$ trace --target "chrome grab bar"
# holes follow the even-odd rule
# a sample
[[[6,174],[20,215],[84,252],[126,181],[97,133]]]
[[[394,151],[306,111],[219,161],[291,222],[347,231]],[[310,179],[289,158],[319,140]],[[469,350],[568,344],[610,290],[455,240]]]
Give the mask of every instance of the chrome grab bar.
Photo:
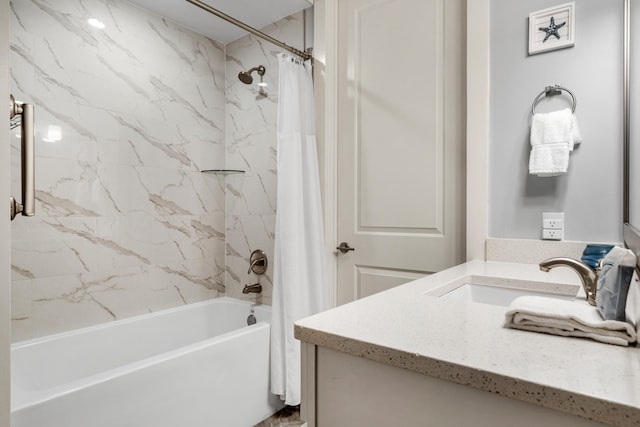
[[[23,103],[16,101],[12,95],[10,95],[10,120],[19,114],[21,117],[21,189],[22,203],[18,203],[12,195],[10,198],[10,217],[12,221],[19,212],[24,216],[33,216],[35,213],[35,151],[34,128],[34,105]]]

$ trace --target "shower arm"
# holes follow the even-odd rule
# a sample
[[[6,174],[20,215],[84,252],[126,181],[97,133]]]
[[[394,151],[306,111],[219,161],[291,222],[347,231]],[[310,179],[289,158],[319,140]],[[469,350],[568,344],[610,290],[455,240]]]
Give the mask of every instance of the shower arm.
[[[257,71],[260,76],[262,76],[265,74],[266,70],[264,66],[260,65],[256,67],[254,67],[245,72],[249,75],[251,74],[255,71]]]

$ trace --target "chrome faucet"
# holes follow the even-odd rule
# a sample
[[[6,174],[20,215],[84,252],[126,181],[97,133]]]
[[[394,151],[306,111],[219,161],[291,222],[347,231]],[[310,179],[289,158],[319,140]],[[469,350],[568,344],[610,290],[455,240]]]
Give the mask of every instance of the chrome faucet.
[[[576,272],[580,278],[582,285],[587,296],[587,302],[592,305],[596,306],[596,292],[598,276],[598,273],[583,262],[571,258],[563,257],[559,257],[555,258],[551,258],[543,261],[539,264],[540,270],[547,272],[556,267],[561,266],[570,268]]]
[[[262,286],[258,283],[256,283],[252,285],[245,285],[242,291],[243,294],[256,293],[260,293],[262,290]]]

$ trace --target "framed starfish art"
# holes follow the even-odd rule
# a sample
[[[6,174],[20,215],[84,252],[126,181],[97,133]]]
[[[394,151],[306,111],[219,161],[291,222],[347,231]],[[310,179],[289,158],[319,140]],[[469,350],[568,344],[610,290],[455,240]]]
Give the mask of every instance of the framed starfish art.
[[[528,51],[529,55],[536,54],[558,49],[570,47],[575,44],[575,2],[572,2],[533,12],[529,16],[529,40]]]

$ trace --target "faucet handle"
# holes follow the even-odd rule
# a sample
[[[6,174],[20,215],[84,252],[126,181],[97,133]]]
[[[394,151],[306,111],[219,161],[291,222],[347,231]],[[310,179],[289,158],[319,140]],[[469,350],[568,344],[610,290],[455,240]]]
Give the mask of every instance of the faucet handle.
[[[266,254],[262,250],[258,249],[252,252],[250,256],[249,263],[249,268],[247,274],[249,274],[253,271],[257,275],[261,275],[265,273],[267,269],[268,264],[268,260]]]

